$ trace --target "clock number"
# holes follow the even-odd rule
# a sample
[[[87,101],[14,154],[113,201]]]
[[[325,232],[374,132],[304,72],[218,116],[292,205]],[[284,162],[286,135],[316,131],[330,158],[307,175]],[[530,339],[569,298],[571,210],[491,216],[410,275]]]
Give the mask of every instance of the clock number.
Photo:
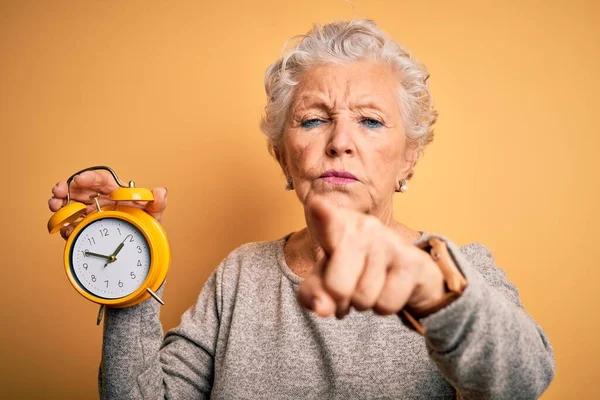
[[[118,285],[121,289],[124,285],[123,282],[119,280]]]
[[[137,252],[140,253],[142,252],[142,250],[140,246],[137,246]]]
[[[86,249],[84,251],[84,257],[89,257],[88,253],[89,251],[90,250]]]
[[[100,231],[101,236],[105,237],[109,235],[108,230],[108,228],[102,228],[98,231]]]
[[[141,260],[138,260],[137,265],[137,266],[141,267],[142,265]]]
[[[91,275],[92,282],[96,282],[96,278],[95,275]]]
[[[109,281],[107,280],[104,281],[106,284],[107,289],[109,285]]]
[[[130,242],[134,242],[134,240],[133,235],[127,235],[130,236],[129,240]]]
[[[86,271],[88,269],[88,265],[89,264],[85,263],[84,262],[83,267]]]
[[[131,279],[136,279],[136,276],[133,271],[131,272],[130,273]]]
[[[118,226],[117,228],[118,232],[121,237],[121,232]]]
[[[87,239],[91,246],[92,245],[96,243],[95,241],[95,238],[91,237],[93,238],[89,238]]]

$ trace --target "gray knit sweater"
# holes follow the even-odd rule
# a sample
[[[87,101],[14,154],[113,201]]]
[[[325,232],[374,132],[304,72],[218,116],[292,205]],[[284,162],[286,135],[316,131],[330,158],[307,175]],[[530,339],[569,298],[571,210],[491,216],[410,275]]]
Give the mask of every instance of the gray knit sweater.
[[[296,300],[296,292],[302,279],[293,273],[286,264],[283,250],[285,239],[275,241],[246,244],[233,251],[218,267],[205,284],[195,305],[183,314],[180,326],[163,335],[157,302],[151,300],[127,309],[108,309],[105,317],[103,355],[99,378],[100,394],[102,399],[191,399],[204,398],[229,399],[454,399],[457,393],[464,399],[482,398],[531,399],[538,397],[549,384],[554,374],[554,358],[548,339],[540,328],[522,308],[516,288],[508,282],[503,271],[496,266],[489,250],[480,244],[472,244],[459,248],[449,242],[451,254],[470,283],[461,297],[445,308],[421,321],[426,330],[425,338],[409,329],[394,315],[383,317],[370,312],[352,312],[342,320],[319,317],[301,307]]]

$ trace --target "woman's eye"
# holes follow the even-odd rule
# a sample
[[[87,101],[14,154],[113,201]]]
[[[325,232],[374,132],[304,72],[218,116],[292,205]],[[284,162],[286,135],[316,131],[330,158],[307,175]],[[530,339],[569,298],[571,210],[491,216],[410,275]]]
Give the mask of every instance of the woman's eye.
[[[362,125],[370,129],[376,129],[381,127],[384,126],[383,123],[375,119],[371,118],[365,118],[360,121],[360,122]]]
[[[320,125],[325,122],[325,121],[315,118],[307,120],[301,122],[300,126],[303,128],[313,128]]]

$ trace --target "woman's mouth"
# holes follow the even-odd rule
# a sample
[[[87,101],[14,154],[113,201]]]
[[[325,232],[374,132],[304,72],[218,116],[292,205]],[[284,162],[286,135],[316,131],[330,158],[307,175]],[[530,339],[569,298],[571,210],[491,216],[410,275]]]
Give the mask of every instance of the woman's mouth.
[[[323,173],[319,178],[333,184],[341,184],[343,185],[353,183],[359,180],[352,174],[346,171],[340,170],[335,170],[331,169],[333,170],[328,170]]]

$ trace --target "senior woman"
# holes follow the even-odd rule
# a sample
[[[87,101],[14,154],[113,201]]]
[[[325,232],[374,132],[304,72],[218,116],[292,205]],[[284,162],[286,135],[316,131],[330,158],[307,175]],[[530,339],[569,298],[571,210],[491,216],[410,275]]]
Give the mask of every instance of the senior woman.
[[[362,20],[316,26],[266,71],[267,105],[261,127],[269,139],[269,148],[287,177],[286,189],[295,191],[305,211],[307,227],[278,240],[246,244],[233,251],[218,267],[205,284],[195,305],[184,313],[180,326],[163,335],[157,302],[149,301],[127,309],[110,309],[106,312],[102,361],[99,380],[102,398],[271,398],[275,399],[358,398],[535,398],[545,390],[554,375],[554,359],[547,337],[522,307],[517,293],[485,247],[476,243],[459,248],[444,238],[414,230],[393,219],[393,193],[405,191],[419,155],[432,139],[436,115],[427,86],[428,73],[424,67],[370,21]],[[73,196],[83,201],[93,190],[108,194],[114,187],[102,172],[86,172],[74,178]],[[145,208],[159,220],[166,206],[166,189],[154,189],[157,200]],[[54,212],[64,204],[67,183],[61,182],[53,191],[50,207]],[[450,274],[443,267],[458,267]]]

